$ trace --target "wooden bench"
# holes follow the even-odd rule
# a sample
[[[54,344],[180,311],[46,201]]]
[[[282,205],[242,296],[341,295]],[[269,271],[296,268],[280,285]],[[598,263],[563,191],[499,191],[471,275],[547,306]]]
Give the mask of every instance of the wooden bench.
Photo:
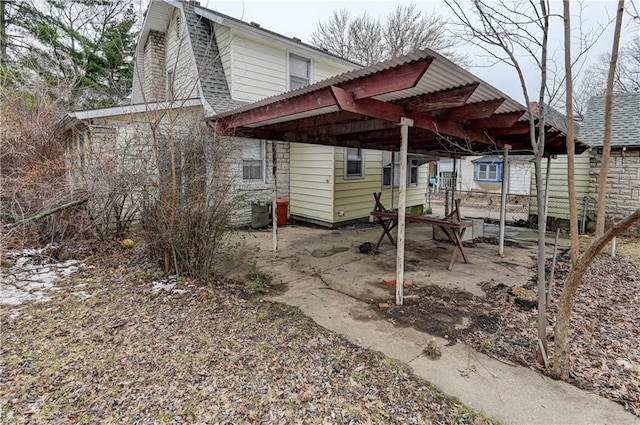
[[[420,223],[439,227],[446,236],[455,246],[448,270],[452,270],[454,264],[459,251],[466,263],[469,263],[462,242],[466,229],[473,226],[473,223],[461,221],[460,210],[460,200],[455,200],[455,206],[454,210],[443,218],[419,215],[406,214],[405,219],[405,223]],[[386,235],[392,244],[397,245],[390,232],[398,225],[398,212],[388,210],[381,204],[381,192],[373,193],[375,201],[375,208],[370,214],[377,218],[383,229],[383,231],[375,247],[376,251]]]

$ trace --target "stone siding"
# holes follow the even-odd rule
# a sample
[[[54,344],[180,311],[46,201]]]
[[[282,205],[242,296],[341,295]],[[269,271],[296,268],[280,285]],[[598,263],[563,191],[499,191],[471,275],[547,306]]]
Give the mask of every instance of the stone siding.
[[[157,31],[150,31],[144,49],[143,74],[143,88],[144,102],[150,103],[152,102],[165,101],[166,96],[165,67],[165,34]]]
[[[627,148],[625,152],[618,148],[614,148],[611,153],[607,181],[606,216],[607,224],[614,217],[621,218],[640,208],[640,148]],[[600,179],[600,170],[602,154],[602,148],[593,148],[591,152],[590,177],[590,187],[592,195],[596,198]],[[632,233],[640,235],[640,223],[637,223]]]

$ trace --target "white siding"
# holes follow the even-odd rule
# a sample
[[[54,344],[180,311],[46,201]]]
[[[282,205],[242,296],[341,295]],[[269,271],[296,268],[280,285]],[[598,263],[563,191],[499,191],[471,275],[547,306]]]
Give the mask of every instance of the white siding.
[[[474,156],[458,160],[458,183],[457,190],[496,193],[500,193],[502,186],[501,182],[483,182],[475,181],[475,165],[472,161],[479,159],[482,156]],[[531,174],[533,170],[533,165],[527,160],[511,156],[509,158],[509,182],[508,193],[511,195],[529,195],[531,180]]]
[[[198,93],[197,88],[197,73],[195,64],[193,60],[188,34],[187,25],[183,18],[179,9],[175,9],[165,35],[166,39],[166,71],[172,71],[174,76],[174,99],[185,99],[197,97]],[[180,39],[176,31],[176,24],[178,16],[180,19]],[[170,97],[169,92],[166,97]]]
[[[230,90],[232,90],[232,68],[231,64],[232,60],[232,34],[230,28],[214,23],[213,28],[218,46],[219,52],[226,79],[228,83]]]
[[[290,143],[290,214],[297,217],[331,223],[333,218],[334,192],[333,166],[334,148],[332,147],[307,144]]]
[[[286,50],[282,47],[267,43],[250,37],[233,30],[233,42],[231,52],[231,90],[232,98],[242,101],[253,102],[266,97],[284,92],[286,88]]]
[[[354,68],[337,62],[326,60],[323,58],[319,58],[314,60],[313,73],[313,83],[335,76],[335,75],[349,71]]]
[[[231,30],[232,37],[230,47],[222,54],[223,64],[230,86],[232,98],[242,101],[253,102],[269,96],[278,94],[287,90],[287,59],[290,52],[300,56],[311,59],[311,83],[319,81],[344,72],[353,68],[346,65],[319,57],[302,50],[292,50],[283,45],[279,45],[261,38],[235,30]],[[227,43],[228,33],[216,28],[216,35],[220,34],[219,43],[223,42]],[[227,68],[231,69],[228,73]]]

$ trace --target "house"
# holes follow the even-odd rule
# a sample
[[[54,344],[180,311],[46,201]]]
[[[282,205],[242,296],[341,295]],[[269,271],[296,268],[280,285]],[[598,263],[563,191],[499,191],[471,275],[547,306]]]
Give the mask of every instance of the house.
[[[139,36],[135,57],[134,77],[130,105],[102,110],[81,111],[70,114],[66,123],[76,151],[86,150],[88,146],[107,143],[104,138],[145,140],[149,138],[149,111],[154,111],[151,121],[174,125],[182,119],[171,119],[171,112],[190,117],[180,126],[188,128],[195,118],[222,112],[241,105],[317,82],[360,66],[315,47],[265,29],[255,22],[248,23],[203,7],[198,2],[183,0],[151,0]],[[385,192],[383,200],[391,205],[391,152],[287,143],[233,137],[228,144],[237,149],[228,156],[234,161],[238,184],[234,187],[246,200],[236,217],[239,224],[251,221],[251,201],[271,199],[273,192],[273,145],[276,152],[278,196],[288,198],[291,217],[331,225],[369,217],[373,202],[372,193],[378,191]],[[425,202],[428,168],[423,157],[413,156],[410,160],[409,205],[421,209]],[[213,143],[222,143],[211,131],[206,137]],[[392,183],[398,184],[396,172]]]
[[[607,182],[606,216],[609,221],[612,217],[621,217],[630,213],[640,207],[640,93],[620,93],[614,95],[612,116],[613,120],[612,125],[611,152]],[[574,176],[578,206],[578,215],[581,231],[586,232],[594,226],[604,133],[605,96],[591,98],[586,114],[576,129],[580,140],[589,146],[589,150],[575,156],[575,171]],[[549,190],[548,218],[564,221],[569,219],[569,205],[567,183],[567,155],[559,155],[551,159]],[[531,214],[537,214],[536,203],[532,202]],[[543,168],[547,167],[544,161]]]
[[[439,191],[451,189],[453,182],[454,161],[456,161],[456,191],[462,194],[479,192],[497,194],[501,193],[503,164],[503,157],[499,155],[486,155],[484,156],[471,156],[458,159],[442,158],[437,162],[436,167],[437,176],[435,189]],[[507,191],[508,195],[529,195],[532,170],[531,156],[513,156],[509,157],[508,171],[509,175]]]
[[[640,208],[640,93],[614,94],[613,102],[612,117],[611,152],[606,186],[607,192],[605,211],[607,221],[614,217],[621,218]],[[588,217],[593,220],[595,216],[594,211],[600,177],[600,170],[604,137],[605,96],[591,97],[580,133],[580,139],[590,146],[589,163],[589,193],[594,201]],[[640,226],[636,226],[636,230],[640,233]]]

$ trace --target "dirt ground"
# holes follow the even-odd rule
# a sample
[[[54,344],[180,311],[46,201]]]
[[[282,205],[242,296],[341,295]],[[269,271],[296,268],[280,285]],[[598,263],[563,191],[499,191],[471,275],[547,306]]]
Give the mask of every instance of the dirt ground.
[[[430,227],[408,224],[404,278],[412,283],[405,288],[405,304],[395,307],[395,287],[382,284],[383,279],[395,278],[395,249],[385,238],[377,254],[363,254],[359,248],[366,243],[376,243],[381,233],[380,226],[362,225],[332,230],[299,225],[288,225],[280,229],[278,255],[272,253],[272,233],[268,231],[250,231],[243,234],[249,246],[258,247],[255,258],[260,268],[273,278],[272,283],[281,289],[313,277],[320,279],[327,287],[371,304],[371,315],[361,318],[383,317],[399,326],[411,326],[447,340],[449,344],[464,343],[490,355],[545,372],[534,360],[536,333],[537,302],[534,265],[537,246],[530,241],[530,230],[510,231],[515,240],[507,241],[504,257],[499,257],[491,235],[465,248],[471,264],[465,264],[460,257],[450,272],[447,268],[454,246],[448,243],[434,240]],[[572,338],[573,366],[570,382],[578,387],[594,391],[621,404],[636,415],[640,415],[640,340],[635,323],[640,321],[637,305],[640,300],[639,244],[637,240],[619,239],[617,257],[599,256],[577,297],[574,320],[578,324]],[[555,304],[562,288],[562,280],[568,271],[568,260],[560,255],[556,276],[556,285],[552,292],[549,311],[549,343],[552,350]],[[553,248],[548,244],[546,257],[551,258]]]

